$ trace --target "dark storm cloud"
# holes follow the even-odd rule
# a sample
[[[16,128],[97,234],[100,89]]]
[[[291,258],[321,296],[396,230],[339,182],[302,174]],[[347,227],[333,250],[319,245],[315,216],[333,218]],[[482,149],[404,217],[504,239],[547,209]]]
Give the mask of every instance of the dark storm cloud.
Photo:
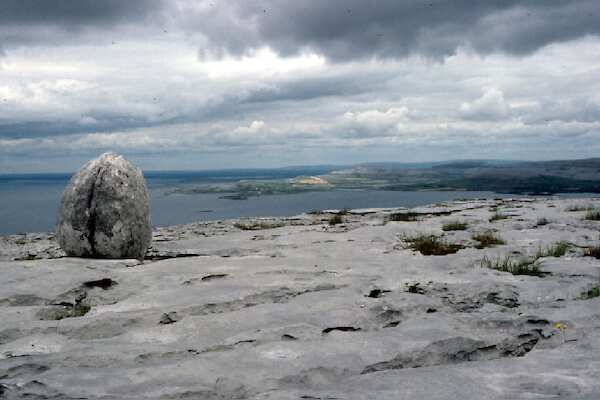
[[[5,25],[33,24],[50,25],[66,25],[75,26],[87,24],[111,24],[141,18],[161,6],[163,0],[3,0],[0,6],[0,24]]]
[[[454,53],[458,46],[469,46],[479,52],[503,51],[516,54],[528,53],[550,43],[563,41],[600,32],[600,6],[597,0],[585,0],[569,2],[562,0],[512,0],[484,1],[462,0],[383,0],[373,1],[357,0],[257,1],[240,0],[221,3],[214,7],[205,7],[189,14],[186,29],[196,29],[208,37],[208,49],[220,55],[223,51],[239,54],[266,44],[285,56],[304,50],[313,50],[334,60],[376,57],[385,58],[419,54],[441,57]]]
[[[484,1],[462,0],[326,0],[229,0],[225,1],[145,0],[3,0],[0,6],[0,42],[7,49],[14,45],[71,43],[83,31],[87,32],[86,41],[103,40],[107,29],[123,25],[136,26],[138,33],[160,27],[189,35],[190,40],[199,40],[197,34],[206,39],[200,47],[200,55],[243,54],[267,45],[284,56],[308,50],[338,61],[375,57],[382,58],[399,58],[415,53],[438,58],[453,54],[459,46],[468,46],[481,53],[500,51],[516,54],[527,54],[545,45],[600,32],[600,6],[597,0],[490,0]]]
[[[0,49],[23,45],[40,45],[49,44],[53,45],[68,44],[81,39],[86,34],[86,41],[104,41],[108,30],[119,25],[144,24],[150,16],[159,16],[165,0],[1,0],[0,5]]]

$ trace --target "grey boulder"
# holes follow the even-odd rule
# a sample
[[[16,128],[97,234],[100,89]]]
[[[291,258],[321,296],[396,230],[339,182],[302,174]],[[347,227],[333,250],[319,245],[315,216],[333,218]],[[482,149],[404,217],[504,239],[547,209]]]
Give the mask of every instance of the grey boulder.
[[[121,156],[114,153],[106,153],[88,163],[72,177],[62,196],[57,221],[57,239],[61,247],[69,256],[103,258],[135,258],[142,259],[151,242],[152,232],[148,192],[142,172]]]

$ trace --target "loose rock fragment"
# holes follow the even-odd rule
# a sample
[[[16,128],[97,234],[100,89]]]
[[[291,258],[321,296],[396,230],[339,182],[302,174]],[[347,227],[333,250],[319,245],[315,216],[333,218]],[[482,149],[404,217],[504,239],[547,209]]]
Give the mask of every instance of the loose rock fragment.
[[[159,324],[171,324],[176,322],[180,319],[179,318],[176,312],[171,312],[167,313],[164,313],[161,317]]]

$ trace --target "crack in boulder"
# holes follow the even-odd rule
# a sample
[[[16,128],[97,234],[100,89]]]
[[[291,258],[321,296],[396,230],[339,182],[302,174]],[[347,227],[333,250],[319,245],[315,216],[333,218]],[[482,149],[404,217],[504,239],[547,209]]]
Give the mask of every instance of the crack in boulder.
[[[87,239],[90,246],[90,252],[89,256],[93,257],[96,253],[96,246],[95,239],[97,220],[96,203],[95,192],[98,185],[102,183],[103,177],[106,172],[106,168],[100,168],[95,175],[88,195],[86,205],[86,214],[88,215],[87,228]]]

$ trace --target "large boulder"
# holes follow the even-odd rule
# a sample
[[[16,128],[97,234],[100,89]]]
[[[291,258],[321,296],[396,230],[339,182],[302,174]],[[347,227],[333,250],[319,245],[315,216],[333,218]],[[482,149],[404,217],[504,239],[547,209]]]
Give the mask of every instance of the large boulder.
[[[114,153],[106,153],[88,163],[72,177],[62,196],[57,223],[57,240],[63,250],[70,256],[102,258],[135,258],[142,259],[151,242],[152,232],[148,194],[142,172],[121,156]]]

